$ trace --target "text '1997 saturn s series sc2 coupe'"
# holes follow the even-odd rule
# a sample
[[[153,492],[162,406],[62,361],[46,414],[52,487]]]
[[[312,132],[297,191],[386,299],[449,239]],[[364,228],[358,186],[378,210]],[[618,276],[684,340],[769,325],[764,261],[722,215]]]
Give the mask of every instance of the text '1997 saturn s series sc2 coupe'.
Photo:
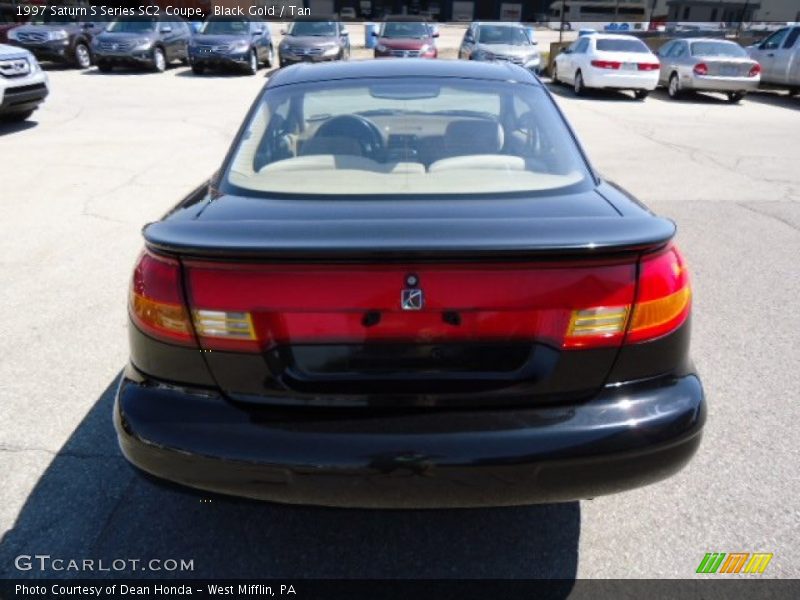
[[[702,386],[689,357],[690,283],[686,265],[673,240],[675,227],[614,186],[598,178],[547,90],[532,73],[512,64],[409,60],[299,65],[274,74],[254,104],[218,174],[144,231],[146,247],[134,270],[129,304],[131,359],[118,388],[114,418],[123,454],[144,472],[194,488],[282,502],[365,507],[446,507],[508,505],[572,500],[621,491],[665,479],[685,465],[699,446],[706,411]]]

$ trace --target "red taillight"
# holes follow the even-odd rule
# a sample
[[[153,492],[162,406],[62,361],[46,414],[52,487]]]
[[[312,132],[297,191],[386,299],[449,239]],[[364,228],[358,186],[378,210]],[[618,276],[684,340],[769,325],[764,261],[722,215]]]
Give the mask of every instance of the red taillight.
[[[181,289],[180,265],[177,261],[144,251],[140,256],[133,275],[130,293],[129,308],[130,315],[136,326],[144,332],[156,338],[169,342],[190,345],[195,344]]]
[[[618,345],[624,337],[625,343],[637,343],[660,337],[674,330],[684,323],[690,312],[691,292],[688,273],[681,255],[673,245],[666,250],[641,260],[638,290],[635,302],[631,305],[602,305],[573,310],[563,344],[563,348],[574,348]]]
[[[573,311],[584,306],[628,306],[633,304],[636,280],[636,263],[618,259],[603,261],[509,264],[326,265],[286,265],[185,262],[188,301],[198,338],[204,349],[256,352],[283,345],[339,343],[367,344],[388,342],[437,343],[474,341],[535,340],[561,348]],[[401,299],[409,273],[414,273],[425,300],[419,310],[403,310]],[[600,345],[580,336],[570,347]],[[603,338],[602,344],[621,344],[623,331],[613,339]],[[575,324],[580,330],[588,321],[580,317]]]
[[[622,62],[616,61],[596,60],[592,60],[590,64],[594,67],[602,69],[610,69],[615,70],[620,68]]]
[[[636,343],[660,337],[674,330],[685,322],[689,314],[691,306],[691,291],[688,271],[681,255],[676,247],[670,246],[666,251],[643,260],[640,267],[639,286],[625,343]]]
[[[661,67],[659,63],[638,63],[638,70],[643,71],[652,71],[657,70]]]
[[[696,75],[704,76],[708,74],[708,68],[706,64],[704,63],[699,63],[694,66],[693,71]]]
[[[761,72],[761,68],[760,64],[756,63],[750,70],[748,74],[749,77],[754,77],[758,76]]]

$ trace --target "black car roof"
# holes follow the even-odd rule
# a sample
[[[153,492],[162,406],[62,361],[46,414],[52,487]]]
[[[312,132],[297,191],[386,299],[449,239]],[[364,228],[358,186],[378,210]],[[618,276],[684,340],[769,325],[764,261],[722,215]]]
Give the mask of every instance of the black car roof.
[[[322,64],[299,64],[281,70],[270,77],[266,87],[345,79],[411,77],[436,77],[493,80],[541,85],[538,79],[531,73],[521,67],[508,63],[498,63],[458,60],[394,59],[372,59],[370,60],[334,61]]]

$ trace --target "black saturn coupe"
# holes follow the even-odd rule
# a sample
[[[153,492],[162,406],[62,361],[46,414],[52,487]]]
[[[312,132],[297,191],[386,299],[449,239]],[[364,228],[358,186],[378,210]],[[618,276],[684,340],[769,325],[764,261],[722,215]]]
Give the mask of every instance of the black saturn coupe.
[[[457,61],[404,60],[300,65],[275,73],[256,100],[217,175],[144,230],[145,247],[134,270],[130,292],[130,359],[117,393],[114,419],[123,455],[143,472],[194,488],[282,502],[365,507],[446,507],[508,505],[571,500],[618,492],[664,479],[685,466],[699,446],[706,410],[703,390],[689,355],[691,291],[687,266],[673,240],[675,224],[651,213],[637,200],[597,175],[545,87],[531,73],[515,65]]]

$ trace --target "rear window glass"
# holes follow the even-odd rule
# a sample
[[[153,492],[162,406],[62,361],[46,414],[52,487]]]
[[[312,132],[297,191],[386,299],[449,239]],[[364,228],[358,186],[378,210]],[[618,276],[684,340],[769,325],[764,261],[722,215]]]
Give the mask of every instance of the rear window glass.
[[[569,188],[591,181],[589,170],[572,137],[547,94],[539,86],[493,81],[406,78],[290,85],[268,89],[235,147],[222,184],[235,193],[369,196],[392,195],[460,195],[531,192]]]
[[[747,57],[746,51],[738,45],[733,43],[710,41],[694,42],[691,45],[691,56],[716,57]]]
[[[617,52],[635,52],[646,53],[650,52],[649,48],[642,42],[638,40],[622,39],[596,39],[596,48],[598,51]]]

